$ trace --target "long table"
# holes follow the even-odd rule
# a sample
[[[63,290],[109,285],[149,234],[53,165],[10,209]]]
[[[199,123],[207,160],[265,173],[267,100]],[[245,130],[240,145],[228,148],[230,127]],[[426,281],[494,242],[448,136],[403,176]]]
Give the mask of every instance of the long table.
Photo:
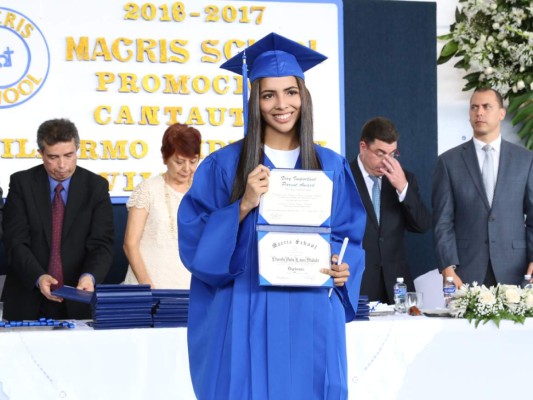
[[[386,316],[373,318],[367,322],[355,322],[347,325],[349,398],[354,400],[429,399],[527,398],[533,365],[533,351],[529,348],[533,337],[533,319],[527,320],[524,326],[504,321],[498,330],[492,323],[475,327],[467,321],[444,318]],[[80,324],[76,329],[46,330],[37,327],[32,330],[12,330],[0,329],[0,399],[121,399],[195,399],[189,376],[185,328],[113,330],[94,331]]]
[[[503,321],[498,329],[492,322],[475,328],[474,324],[462,319],[417,317],[376,317],[369,323],[349,324],[347,332],[348,360],[348,372],[350,399],[365,400],[387,400],[392,399],[413,400],[512,399],[527,398],[533,369],[533,352],[531,345],[533,338],[533,319],[528,319],[524,325]]]

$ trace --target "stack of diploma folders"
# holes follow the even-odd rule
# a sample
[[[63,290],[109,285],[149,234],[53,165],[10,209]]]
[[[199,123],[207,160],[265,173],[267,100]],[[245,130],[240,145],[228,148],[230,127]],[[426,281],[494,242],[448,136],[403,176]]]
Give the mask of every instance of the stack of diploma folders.
[[[96,285],[92,303],[92,309],[93,325],[94,329],[105,329],[136,328],[151,327],[153,322],[152,317],[153,299],[150,285]]]
[[[189,290],[167,289],[154,289],[152,292],[154,306],[153,309],[153,321],[154,327],[182,327],[187,325],[189,301]]]
[[[368,296],[362,295],[361,295],[359,299],[356,313],[355,320],[369,320],[369,315],[370,311],[369,302]]]
[[[149,327],[182,327],[187,325],[189,301],[189,290],[167,289],[151,289],[149,285],[97,284],[94,293],[77,289],[69,286],[64,286],[56,290],[52,294],[70,300],[90,304],[92,308],[92,315],[93,321],[89,323],[96,329],[140,328]]]

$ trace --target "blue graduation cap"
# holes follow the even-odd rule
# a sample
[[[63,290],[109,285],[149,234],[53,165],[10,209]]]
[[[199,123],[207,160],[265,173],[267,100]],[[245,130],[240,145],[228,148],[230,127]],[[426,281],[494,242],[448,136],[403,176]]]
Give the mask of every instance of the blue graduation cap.
[[[220,67],[241,75],[243,76],[243,111],[245,135],[247,131],[247,113],[248,88],[247,79],[249,75],[251,83],[259,78],[270,77],[279,77],[294,76],[305,79],[304,72],[327,59],[327,57],[309,48],[275,33],[270,33],[246,49],[222,64]]]

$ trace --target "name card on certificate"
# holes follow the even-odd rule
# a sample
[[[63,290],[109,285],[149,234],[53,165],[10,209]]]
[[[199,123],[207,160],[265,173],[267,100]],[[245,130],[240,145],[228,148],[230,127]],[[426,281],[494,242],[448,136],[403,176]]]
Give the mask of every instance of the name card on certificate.
[[[270,173],[268,192],[263,195],[260,202],[257,228],[258,234],[259,284],[267,286],[294,286],[333,287],[333,279],[328,275],[324,274],[319,270],[331,268],[330,228],[333,187],[333,173],[329,171],[319,171],[284,169],[272,169]]]
[[[330,226],[333,187],[332,172],[328,171],[281,169],[271,169],[270,174],[268,192],[261,197],[259,208],[259,224],[278,225],[311,226]]]

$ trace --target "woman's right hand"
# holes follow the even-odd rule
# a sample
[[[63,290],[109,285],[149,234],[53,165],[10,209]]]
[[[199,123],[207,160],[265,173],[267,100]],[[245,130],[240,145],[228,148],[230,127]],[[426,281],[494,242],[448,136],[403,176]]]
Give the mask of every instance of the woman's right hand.
[[[240,210],[239,221],[242,221],[247,216],[250,211],[259,205],[261,195],[267,192],[269,182],[270,170],[260,163],[254,170],[252,170],[248,176],[244,195],[240,203]]]

